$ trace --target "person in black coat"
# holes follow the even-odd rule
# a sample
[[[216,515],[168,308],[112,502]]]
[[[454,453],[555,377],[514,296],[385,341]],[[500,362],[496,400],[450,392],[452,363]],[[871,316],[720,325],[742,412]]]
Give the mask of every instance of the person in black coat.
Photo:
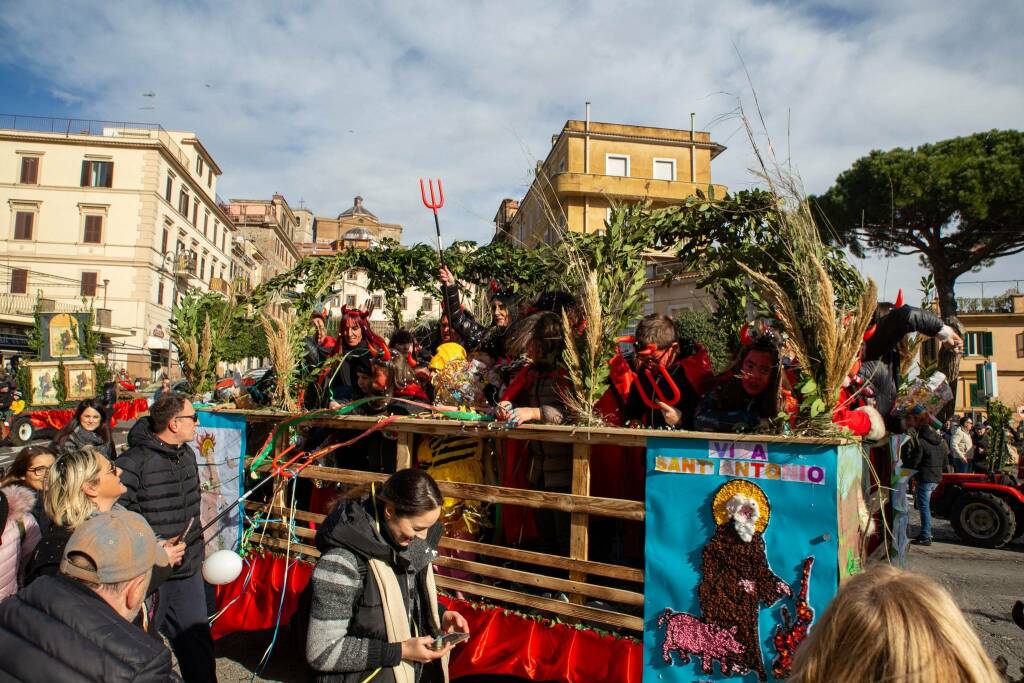
[[[170,394],[153,403],[150,409],[150,416],[139,420],[128,434],[129,449],[115,461],[122,470],[121,480],[127,489],[120,502],[126,509],[140,513],[162,539],[176,539],[189,529],[184,557],[169,579],[160,588],[153,628],[167,635],[186,681],[216,681],[212,639],[208,621],[204,584],[200,570],[203,561],[204,543],[200,530],[200,484],[195,454],[188,444],[194,439],[198,417],[190,402],[181,394]]]
[[[899,346],[901,341],[906,335],[914,332],[936,338],[941,342],[957,349],[962,349],[963,341],[950,326],[944,324],[940,318],[929,311],[905,305],[895,305],[883,302],[878,304],[876,315],[876,321],[865,342],[863,357],[863,361],[880,360],[888,366],[893,378],[898,384],[902,376],[901,358]]]
[[[930,545],[932,540],[930,504],[931,495],[942,478],[943,470],[949,456],[949,448],[941,434],[927,423],[928,416],[906,418],[915,421],[916,434],[912,434],[911,440],[903,460],[906,467],[917,470],[915,496],[916,504],[921,520],[921,533],[912,542],[918,545]]]
[[[173,671],[170,654],[164,646],[131,623],[142,607],[150,574],[155,563],[167,561],[153,534],[140,515],[122,511],[100,514],[83,524],[69,542],[68,554],[73,556],[62,564],[62,574],[43,577],[0,604],[0,681],[59,681],[63,683],[103,682],[166,683],[180,680]],[[110,546],[125,547],[128,552],[107,552]]]

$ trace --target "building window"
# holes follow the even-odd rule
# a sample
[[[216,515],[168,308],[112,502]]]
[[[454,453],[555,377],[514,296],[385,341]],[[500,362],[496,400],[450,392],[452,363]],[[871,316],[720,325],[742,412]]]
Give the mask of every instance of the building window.
[[[165,192],[165,197],[166,201],[170,204],[172,200],[173,192],[173,176],[169,174],[166,179]]]
[[[346,280],[354,282],[358,280],[356,270],[347,270],[346,273]]]
[[[19,182],[22,184],[38,184],[39,157],[27,156],[22,156],[21,161],[20,178]]]
[[[354,308],[356,305],[356,299],[355,295],[346,295],[345,299],[346,303],[345,302],[346,307],[350,308]]]
[[[194,226],[198,226],[198,218],[199,200],[197,196],[194,200],[193,204],[192,223]]]
[[[196,163],[196,171],[197,175],[201,178],[203,174],[204,168],[204,164],[203,160],[201,156],[197,156]]]
[[[19,240],[29,240],[33,239],[33,232],[35,213],[23,211],[16,212],[14,239]]]
[[[11,270],[11,278],[10,293],[15,294],[27,294],[27,288],[28,270],[15,268]]]
[[[102,227],[103,217],[99,215],[86,215],[83,236],[83,242],[91,244],[100,244],[102,241]]]
[[[977,356],[990,357],[993,353],[993,340],[991,332],[966,332],[964,339],[964,356]]]
[[[661,180],[672,181],[676,181],[676,161],[673,159],[655,158],[653,161],[653,178]]]
[[[1020,333],[1015,336],[1016,344],[1016,353],[1018,358],[1024,358],[1024,333]]]
[[[82,163],[81,186],[86,187],[104,187],[108,188],[112,187],[113,166],[113,162],[107,161],[95,161],[86,159]]]
[[[976,383],[969,383],[968,387],[970,404],[972,407],[985,408],[987,404],[985,397],[981,394],[981,387]]]
[[[605,174],[611,176],[629,177],[630,173],[630,157],[627,155],[606,154],[606,170]]]
[[[374,310],[381,310],[383,304],[381,295],[374,295],[372,298],[372,306]]]
[[[162,277],[158,284],[157,301],[158,305],[163,305],[164,293],[164,288],[165,286]]]
[[[212,168],[208,170],[207,180],[208,182],[208,187],[212,188],[213,173]]]
[[[433,299],[430,297],[424,297],[422,303],[421,309],[425,312],[433,312]]]
[[[178,209],[179,213],[187,219],[190,199],[187,191],[184,188],[180,190],[179,195]]]
[[[400,296],[400,310],[405,311],[408,309],[408,300],[406,296],[402,296],[401,298]]]
[[[207,238],[209,225],[210,211],[206,210],[204,214],[203,233],[205,238],[206,236]],[[213,240],[216,241],[216,239]]]
[[[82,272],[81,287],[80,292],[81,296],[94,297],[96,296],[98,277],[98,273],[94,272]]]
[[[205,279],[205,271],[206,259],[204,254],[200,261],[200,271],[199,276],[200,280]]]
[[[161,250],[161,254],[166,254],[168,250],[169,234],[169,230],[165,227],[162,233]]]

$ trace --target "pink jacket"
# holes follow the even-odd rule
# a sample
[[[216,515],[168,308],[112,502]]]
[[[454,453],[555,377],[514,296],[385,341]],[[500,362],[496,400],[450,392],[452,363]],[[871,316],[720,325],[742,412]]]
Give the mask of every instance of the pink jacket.
[[[0,537],[0,601],[18,591],[19,570],[30,555],[39,541],[41,535],[34,517],[31,512],[35,502],[35,493],[29,488],[15,484],[0,489],[7,498],[8,508],[8,515]]]

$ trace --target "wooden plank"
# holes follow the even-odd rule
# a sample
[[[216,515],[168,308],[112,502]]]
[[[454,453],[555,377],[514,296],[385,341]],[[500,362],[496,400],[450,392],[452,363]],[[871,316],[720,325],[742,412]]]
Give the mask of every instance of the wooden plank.
[[[312,558],[320,558],[320,552],[313,546],[294,542],[290,543],[285,539],[278,538],[267,536],[259,544],[284,551],[290,547],[292,554],[300,553],[308,556]]]
[[[653,430],[613,427],[576,427],[569,425],[524,424],[511,429],[492,422],[470,422],[437,418],[402,417],[388,426],[388,431],[461,436],[477,436],[481,438],[508,438],[568,443],[613,444],[624,446],[646,446],[647,439],[653,437],[675,440],[698,439],[732,443],[741,442],[783,443],[831,446],[856,442],[842,437],[816,437],[763,434],[742,435],[723,433],[674,430]],[[312,419],[304,424],[362,431],[379,421],[378,417],[349,415],[341,417],[325,417]],[[216,412],[246,415],[247,420],[278,422],[299,416],[283,412],[229,409]]]
[[[643,606],[643,594],[605,586],[591,584],[501,567],[484,563],[439,555],[433,564],[497,579],[511,581],[543,589],[590,597],[612,602],[636,606]],[[573,604],[584,604],[583,602]]]
[[[571,494],[590,497],[590,445],[583,443],[574,443],[572,454],[572,479]],[[587,560],[589,556],[589,515],[584,512],[572,512],[570,526],[570,545],[569,554],[571,559],[582,560]],[[576,571],[571,571],[568,578],[575,582],[586,582],[587,574]],[[570,597],[575,604],[583,604],[584,600],[581,595],[575,595]]]
[[[411,468],[413,463],[413,451],[415,434],[408,432],[400,432],[398,436],[396,447],[396,469],[399,470]]]
[[[439,587],[503,601],[592,623],[598,623],[639,632],[643,630],[643,618],[571,603],[530,595],[507,589],[491,586],[457,578],[437,575],[435,580]]]
[[[484,556],[559,569],[572,570],[634,583],[644,583],[644,573],[641,569],[586,560],[576,560],[556,555],[507,547],[445,536],[440,539],[440,547],[458,551],[475,553]],[[294,517],[298,521],[320,523],[325,519],[326,515],[297,510]],[[246,508],[255,511],[265,510],[265,504],[246,501]],[[290,511],[276,508],[270,508],[266,511],[271,515],[289,514]],[[313,530],[305,529],[297,535],[311,534],[309,538],[316,537]]]
[[[644,572],[640,569],[591,561],[577,560],[557,555],[524,550],[447,537],[442,537],[439,547],[466,552],[470,552],[485,556],[560,569],[580,571],[586,573],[636,583],[644,583]]]
[[[593,515],[638,521],[644,521],[644,502],[493,486],[489,485],[438,481],[438,485],[444,495],[450,497],[516,505],[526,507],[559,510],[565,512],[583,512]],[[309,466],[300,473],[299,477],[354,484],[384,481],[388,475],[314,466]],[[258,471],[269,472],[272,468],[268,465],[262,465]]]
[[[287,429],[274,435],[273,444],[273,448],[274,460],[288,447],[289,434],[291,430]],[[289,508],[286,491],[288,487],[282,486],[278,488],[273,500],[275,506]],[[277,487],[277,481],[270,486]]]

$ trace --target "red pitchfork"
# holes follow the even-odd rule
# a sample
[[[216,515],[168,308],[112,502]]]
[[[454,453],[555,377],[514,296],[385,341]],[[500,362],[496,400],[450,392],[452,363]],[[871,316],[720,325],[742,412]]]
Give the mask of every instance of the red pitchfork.
[[[433,213],[435,222],[437,245],[440,263],[443,267],[443,249],[438,216],[438,210],[444,206],[444,199],[443,188],[441,180],[437,178],[437,196],[435,199],[434,180],[428,180],[428,183],[430,196],[428,200],[423,178],[419,179],[422,201],[426,208],[431,209]]]

